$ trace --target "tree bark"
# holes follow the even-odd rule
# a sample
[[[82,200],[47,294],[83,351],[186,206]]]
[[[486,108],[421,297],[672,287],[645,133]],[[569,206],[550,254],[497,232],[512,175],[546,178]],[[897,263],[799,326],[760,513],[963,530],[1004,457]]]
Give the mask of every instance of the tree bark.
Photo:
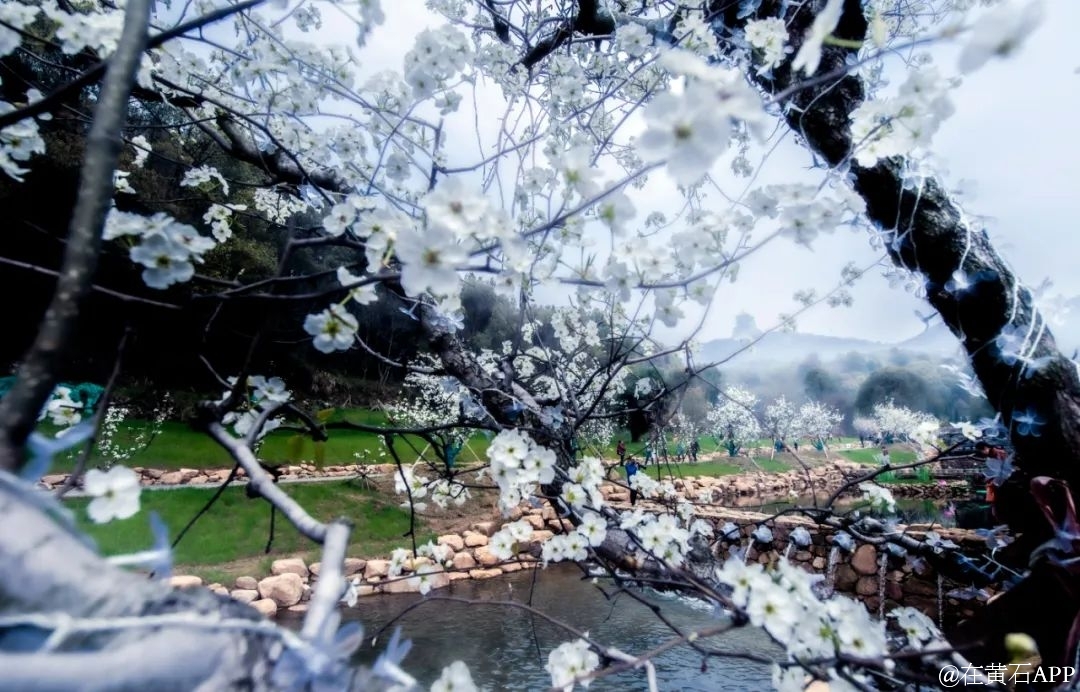
[[[1030,483],[1038,475],[1064,479],[1073,489],[1080,487],[1080,464],[1076,464],[1080,441],[1080,381],[1075,364],[1060,352],[1043,316],[1036,309],[1031,291],[1019,281],[993,246],[984,230],[973,225],[937,178],[928,177],[912,189],[905,160],[896,156],[866,168],[848,160],[853,151],[849,116],[866,98],[862,78],[852,75],[799,89],[800,76],[793,74],[788,61],[767,77],[750,72],[757,84],[769,94],[793,90],[783,117],[809,149],[833,167],[849,166],[849,178],[866,204],[868,217],[885,236],[888,253],[895,264],[925,277],[928,301],[962,344],[991,404],[999,411],[1015,448],[1016,472],[999,491],[995,511],[1015,530],[1023,534],[1017,557],[1025,565],[1032,549],[1053,535],[1051,524],[1042,518],[1031,496]],[[1022,624],[1013,616],[1018,612],[1043,612],[1060,606],[1066,613],[1042,624],[1022,623],[1038,642],[1046,663],[1069,666],[1073,653],[1063,646],[1080,605],[1074,582],[1070,588],[1062,575],[1037,566],[1030,579],[1055,589],[1016,588],[989,606],[960,632],[957,643],[982,647],[970,655],[975,663],[1001,662],[1003,636]],[[1045,365],[1033,371],[1026,370],[1023,361],[1008,363],[996,339],[1007,325],[1030,337],[1025,352],[1031,360],[1045,359]],[[789,7],[785,20],[796,51],[824,0]],[[861,43],[867,27],[860,1],[847,0],[835,37]],[[855,50],[827,45],[823,49],[819,75],[842,70]],[[958,269],[979,280],[968,291],[954,291],[946,287]],[[716,8],[731,29],[740,30],[751,17],[737,20],[733,4]],[[756,16],[778,16],[782,4],[765,0]],[[1033,414],[1043,423],[1032,430],[1016,423],[1019,414]],[[1053,593],[1062,597],[1053,606],[1044,599]]]

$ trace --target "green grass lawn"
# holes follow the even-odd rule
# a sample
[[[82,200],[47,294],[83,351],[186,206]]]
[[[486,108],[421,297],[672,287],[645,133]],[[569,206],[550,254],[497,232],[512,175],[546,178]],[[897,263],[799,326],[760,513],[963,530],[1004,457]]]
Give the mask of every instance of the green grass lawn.
[[[219,468],[233,465],[231,459],[212,439],[181,422],[167,421],[162,425],[160,434],[153,438],[148,434],[153,424],[146,421],[133,420],[122,423],[117,436],[121,446],[131,447],[141,432],[150,443],[121,464],[166,469],[189,468]],[[323,463],[330,465],[389,462],[394,461],[386,450],[381,437],[370,432],[342,429],[330,429],[324,449]],[[299,437],[290,431],[274,431],[266,437],[259,450],[259,458],[271,463],[314,461],[316,457],[315,443],[308,437]],[[350,409],[335,413],[328,422],[344,420],[371,425],[387,425],[385,412],[364,409]],[[416,436],[397,436],[394,446],[403,461],[414,462],[428,445]],[[475,434],[460,454],[459,461],[463,463],[486,459],[487,437]],[[72,468],[76,454],[70,453],[56,458],[53,472],[63,472]],[[105,462],[96,448],[90,460],[91,465]],[[429,449],[426,457],[435,459]],[[42,432],[55,432],[47,428]]]
[[[846,450],[839,451],[839,454],[852,461],[865,465],[876,466],[880,465],[879,457],[881,453],[880,448],[869,448]],[[910,450],[891,448],[889,451],[892,464],[904,464],[916,461],[918,457],[916,453]]]
[[[228,488],[212,508],[202,516],[177,547],[174,556],[177,573],[194,573],[211,580],[232,584],[227,578],[245,574],[262,577],[269,573],[269,562],[276,557],[301,553],[309,560],[318,560],[318,547],[304,537],[278,512],[271,555],[263,553],[269,536],[270,508],[266,501],[246,498],[243,488]],[[409,529],[409,513],[398,506],[397,498],[364,489],[353,481],[291,484],[281,486],[316,518],[324,521],[345,516],[355,524],[349,555],[359,557],[386,556],[396,547],[407,547],[411,541],[403,536]],[[129,519],[96,526],[86,516],[85,508],[90,500],[83,498],[72,499],[66,503],[75,513],[80,526],[95,539],[103,554],[112,555],[148,549],[153,541],[148,516],[149,511],[156,511],[165,522],[173,539],[213,494],[211,490],[186,488],[182,489],[142,492],[140,513]],[[418,542],[423,543],[434,537],[418,522]]]
[[[730,475],[761,470],[768,472],[783,472],[792,469],[791,465],[779,459],[771,460],[767,458],[755,458],[756,466],[746,461],[745,457],[695,463],[667,464],[651,465],[646,469],[652,477],[656,477],[658,470],[661,479],[675,477],[708,476],[712,477]]]

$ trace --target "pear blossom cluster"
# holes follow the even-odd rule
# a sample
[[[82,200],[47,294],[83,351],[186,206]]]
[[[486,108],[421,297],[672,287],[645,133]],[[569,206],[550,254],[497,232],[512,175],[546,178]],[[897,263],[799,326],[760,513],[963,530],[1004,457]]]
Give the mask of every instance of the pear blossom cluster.
[[[139,511],[141,487],[138,474],[130,468],[122,466],[113,466],[109,470],[89,469],[83,479],[83,489],[86,494],[93,498],[87,506],[87,514],[93,522],[100,524],[132,517]]]
[[[236,435],[243,437],[248,436],[265,413],[292,401],[292,393],[281,378],[253,375],[248,377],[241,388],[239,401],[234,401],[234,408],[227,413],[223,419],[224,424],[231,426]],[[256,439],[261,439],[267,434],[282,424],[281,418],[270,416],[256,433]],[[223,393],[218,403],[225,404],[233,394],[231,389]],[[235,388],[238,381],[236,377],[231,377],[226,380],[230,388]]]
[[[910,70],[896,97],[864,101],[851,114],[851,134],[856,147],[855,159],[863,166],[871,166],[881,159],[911,154],[930,145],[941,124],[956,111],[947,93],[955,83],[942,77],[934,65],[927,63]]]
[[[586,641],[579,639],[574,641],[562,643],[549,654],[546,670],[550,673],[552,681],[552,687],[569,692],[574,686],[576,679],[586,675],[599,668],[600,662],[599,656],[594,652]],[[587,687],[588,683],[584,681],[583,686]]]
[[[500,560],[505,561],[513,558],[533,535],[533,528],[528,522],[521,520],[504,524],[488,541],[488,550]]]
[[[684,520],[677,515],[668,513],[658,514],[631,512],[623,515],[620,527],[629,531],[636,537],[642,549],[652,556],[672,567],[681,566],[690,548],[691,531],[683,526]]]
[[[426,29],[417,36],[414,47],[405,57],[405,80],[412,87],[415,98],[422,99],[431,96],[435,91],[446,87],[448,81],[465,67],[471,53],[471,47],[465,35],[453,26],[446,25],[437,29]]]
[[[778,667],[773,677],[774,687],[781,692],[805,689],[805,671],[797,665],[797,661],[830,659],[843,655],[874,661],[889,654],[885,623],[873,618],[862,603],[846,597],[834,597],[822,602],[815,592],[815,584],[825,577],[810,573],[782,558],[770,572],[757,563],[746,564],[741,559],[732,557],[716,570],[716,579],[731,589],[730,601],[747,614],[752,624],[762,628],[775,640],[786,648],[789,661],[787,666]],[[890,667],[892,662],[886,658],[883,665]]]
[[[490,461],[489,474],[499,487],[500,493],[498,505],[506,513],[531,494],[538,484],[552,483],[555,476],[556,456],[554,452],[535,443],[528,434],[515,429],[500,431],[492,440],[486,453]]]
[[[195,264],[203,262],[205,254],[216,247],[218,243],[214,238],[202,235],[194,227],[177,221],[165,213],[159,212],[149,217],[114,209],[107,216],[103,236],[105,240],[132,238],[137,241],[130,247],[129,254],[132,261],[143,266],[142,279],[147,286],[161,290],[178,283],[188,282],[195,274]]]
[[[172,407],[167,393],[155,408],[147,426],[141,426],[124,440],[120,433],[122,423],[129,418],[131,411],[127,406],[109,404],[98,434],[97,447],[98,451],[106,460],[107,467],[129,460],[136,454],[145,449],[162,430],[164,422],[172,412]]]
[[[887,513],[891,513],[895,512],[896,506],[895,499],[890,490],[880,485],[872,483],[862,483],[859,487],[865,501],[869,502],[872,508]]]
[[[400,495],[404,494],[408,498],[400,505],[406,509],[423,513],[427,508],[427,504],[423,499],[428,498],[443,510],[452,505],[460,507],[470,499],[471,493],[467,487],[459,483],[452,482],[444,477],[429,478],[419,473],[420,462],[407,466],[403,464],[395,475],[395,492]]]

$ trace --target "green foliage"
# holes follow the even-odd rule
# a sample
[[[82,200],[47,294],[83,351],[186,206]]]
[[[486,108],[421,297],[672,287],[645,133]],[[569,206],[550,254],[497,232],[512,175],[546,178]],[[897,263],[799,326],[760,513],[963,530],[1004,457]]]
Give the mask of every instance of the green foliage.
[[[879,460],[880,452],[879,448],[865,448],[863,449],[842,450],[839,454],[850,460],[864,465],[875,466],[881,465]],[[890,460],[892,464],[902,464],[914,462],[917,458],[917,454],[911,450],[899,449],[894,448],[890,450]]]
[[[394,501],[345,481],[289,484],[280,486],[316,518],[325,521],[344,516],[355,524],[350,555],[365,557],[389,554],[391,549],[407,544],[402,537],[409,529],[409,514]],[[219,565],[233,561],[262,556],[269,534],[270,508],[264,500],[247,498],[242,487],[227,489],[215,505],[196,523],[176,549],[175,562],[179,565]],[[153,541],[147,514],[153,510],[160,515],[173,534],[179,531],[209,499],[213,491],[189,488],[164,491],[143,491],[140,512],[132,518],[103,525],[92,525],[86,515],[85,508],[89,501],[84,498],[69,500],[68,505],[74,510],[79,525],[93,537],[104,554],[113,555],[148,549]],[[275,521],[275,535],[272,548],[275,554],[287,554],[317,549],[310,541],[298,533],[288,521]]]
[[[926,411],[933,408],[929,388],[925,380],[910,370],[890,367],[876,371],[865,380],[856,395],[855,408],[862,415],[872,415],[874,406],[891,400],[898,406],[903,406],[916,411]]]

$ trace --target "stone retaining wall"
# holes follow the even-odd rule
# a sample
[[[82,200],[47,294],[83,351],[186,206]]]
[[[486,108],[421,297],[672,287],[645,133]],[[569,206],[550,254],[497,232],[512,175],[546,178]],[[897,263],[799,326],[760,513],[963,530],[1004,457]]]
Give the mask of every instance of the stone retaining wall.
[[[838,550],[831,543],[833,531],[803,517],[789,516],[775,517],[716,505],[698,508],[698,516],[711,522],[718,537],[729,522],[739,527],[740,538],[720,541],[715,548],[716,557],[724,561],[749,544],[745,559],[772,566],[786,554],[792,563],[824,576],[836,592],[849,594],[861,600],[873,614],[901,606],[912,606],[940,621],[943,609],[946,626],[971,615],[979,604],[944,596],[959,584],[939,579],[932,571],[917,572],[903,560],[888,555],[882,568],[880,553],[872,544],[858,547],[852,554]],[[514,560],[503,564],[487,549],[488,540],[502,525],[497,522],[479,522],[463,533],[442,535],[436,541],[452,550],[448,562],[423,578],[432,589],[440,589],[460,579],[484,579],[538,566],[539,546],[556,532],[571,529],[548,505],[538,509],[524,504],[513,511],[506,521],[525,520],[535,529],[531,541]],[[270,574],[261,579],[250,576],[239,577],[231,587],[212,583],[208,588],[249,604],[270,617],[282,610],[294,613],[304,613],[311,589],[318,578],[320,563],[306,565],[299,557],[273,561]],[[401,575],[390,576],[390,560],[347,558],[344,573],[356,583],[358,596],[419,592],[421,583],[416,571],[433,563],[426,556],[406,561]],[[676,481],[680,494],[694,498],[703,493],[726,498],[733,492],[752,494],[783,486],[785,480],[797,477],[785,474],[766,475],[749,485],[745,478],[689,478]],[[984,548],[983,539],[969,531],[937,528],[937,533],[967,551],[978,552]],[[616,508],[627,508],[629,499],[626,488],[608,482],[600,488],[606,500]],[[806,527],[812,538],[810,547],[790,547],[790,533],[798,526]],[[762,524],[770,529],[774,540],[765,545],[751,541],[750,535]],[[201,585],[199,577],[179,576],[172,579],[177,587]],[[910,526],[907,534],[921,539],[929,527]],[[638,506],[647,511],[667,511],[644,500]],[[820,472],[823,482],[831,481],[835,469]]]

